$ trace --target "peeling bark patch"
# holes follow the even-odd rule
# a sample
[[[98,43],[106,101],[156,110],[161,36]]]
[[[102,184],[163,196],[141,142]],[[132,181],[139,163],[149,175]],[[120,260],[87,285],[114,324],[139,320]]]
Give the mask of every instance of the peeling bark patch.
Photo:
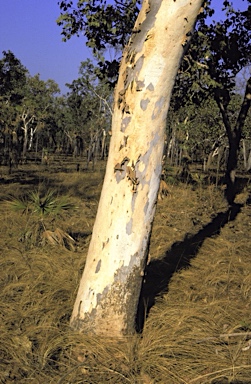
[[[166,98],[162,97],[155,103],[155,107],[152,115],[152,120],[154,120],[159,114],[163,108],[165,104],[165,99]]]
[[[154,134],[154,138],[151,140],[149,149],[145,154],[141,156],[141,160],[142,162],[145,166],[147,168],[148,163],[149,163],[152,152],[155,146],[159,143],[160,139],[159,133],[157,132]]]
[[[131,235],[132,231],[132,228],[133,220],[131,217],[130,221],[126,224],[126,233],[129,235]]]
[[[141,55],[135,64],[134,72],[134,76],[137,76],[140,72],[142,68],[144,61],[144,55],[142,55],[142,57]],[[141,84],[141,88],[142,87],[144,86],[144,82],[139,80],[139,81],[138,80],[137,87],[139,82],[139,85]]]
[[[136,90],[137,92],[142,91],[145,86],[144,82],[140,80],[137,80],[136,83]]]
[[[149,99],[144,99],[146,100],[141,100],[140,105],[141,108],[144,112],[146,110],[148,105],[150,101]]]
[[[146,180],[146,179],[142,177],[140,182],[142,187],[142,191],[146,185],[149,186],[150,182]]]
[[[124,79],[125,77],[124,84],[124,91],[126,91],[131,83],[133,82],[134,78],[134,72],[133,68],[127,67],[124,74]]]
[[[149,150],[143,155],[141,159],[143,164],[145,165],[146,168],[149,161],[150,156],[151,156],[152,149],[150,146],[150,150]],[[145,174],[145,171],[144,172]]]
[[[104,248],[109,242],[109,238],[104,242],[102,244],[102,249],[104,249]],[[112,213],[113,213],[113,212],[112,211]],[[94,259],[94,261],[95,261],[95,260]]]
[[[115,178],[116,176],[116,182],[118,183],[125,178],[125,171],[121,172],[116,172]]]
[[[161,139],[158,132],[157,131],[154,135],[153,139],[151,140],[149,149],[145,154],[141,156],[141,167],[142,171],[140,172],[138,172],[138,176],[141,187],[144,188],[145,185],[149,185],[150,181],[151,180],[146,180],[145,176],[147,168],[147,164],[149,163],[152,152],[157,145],[162,145],[161,140]],[[161,164],[160,166],[156,166],[157,174],[160,172],[159,167],[161,170]],[[142,164],[146,165],[145,166],[145,168],[143,168]]]
[[[162,0],[149,0],[149,4],[150,10],[154,12],[156,14],[158,11],[161,5]]]
[[[100,271],[101,265],[101,261],[100,259],[96,267],[95,273],[98,273]]]
[[[151,82],[147,87],[146,89],[152,92],[154,91],[154,86]]]
[[[134,193],[132,197],[131,209],[133,213],[134,212],[136,199],[137,193]]]
[[[108,295],[109,291],[110,291],[110,287],[108,286],[106,286],[103,290],[103,292],[101,293],[97,293],[96,298],[97,305],[95,306],[99,307],[97,306],[102,305],[103,298]],[[92,310],[92,313],[97,310],[94,307]]]
[[[129,116],[127,116],[123,118],[121,126],[121,131],[124,132],[125,132],[125,131],[131,120],[131,117]]]
[[[120,97],[119,98],[119,105],[125,100],[125,96],[126,90],[130,88],[132,90],[134,84],[136,83],[136,91],[141,91],[144,87],[145,86],[144,81],[140,80],[138,80],[138,76],[143,66],[144,60],[144,55],[141,55],[135,63],[134,62],[135,58],[135,54],[133,50],[133,53],[129,52],[128,55],[127,61],[130,61],[130,66],[127,67],[123,74],[124,82],[124,88],[123,90],[119,92]],[[129,57],[133,55],[133,59]]]
[[[144,207],[144,212],[146,216],[148,210],[149,204],[149,200],[147,200],[147,202]]]
[[[138,168],[138,173],[137,171],[139,182],[142,188],[143,189],[145,185],[149,185],[149,181],[146,180],[146,173],[147,169],[146,164],[144,160],[146,153],[143,157],[142,155],[142,161],[139,163]]]
[[[154,26],[157,14],[161,5],[162,0],[154,0],[152,1],[148,0],[149,2],[149,8],[147,12],[147,16],[144,20],[140,26],[140,32],[136,34],[134,34],[129,43],[130,47],[129,51],[130,51],[128,56],[131,56],[130,52],[139,52],[141,51],[144,44],[145,40],[148,35],[149,30],[151,30]]]
[[[119,151],[127,146],[127,144],[128,136],[126,136],[124,135],[123,139],[120,145]],[[122,162],[121,165],[122,167]]]
[[[126,266],[123,265],[118,268],[114,275],[114,282],[108,285],[95,296],[96,300],[91,309],[87,312],[82,313],[81,308],[81,301],[78,313],[71,321],[71,326],[76,330],[83,331],[90,334],[96,334],[97,327],[102,327],[103,334],[111,335],[112,333],[111,324],[115,323],[114,326],[118,328],[114,333],[119,332],[126,335],[134,333],[134,324],[138,303],[140,290],[142,283],[142,271],[145,265],[145,260],[140,260],[138,252],[130,257],[130,265]]]
[[[151,142],[151,147],[153,147],[159,143],[160,139],[159,133],[157,132],[156,132],[152,141]]]

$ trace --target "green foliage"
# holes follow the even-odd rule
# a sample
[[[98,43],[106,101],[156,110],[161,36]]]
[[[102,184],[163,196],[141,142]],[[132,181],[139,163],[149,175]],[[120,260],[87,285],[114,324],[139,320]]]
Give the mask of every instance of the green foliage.
[[[251,102],[250,98],[251,80],[250,74],[241,92],[241,98],[236,95],[236,77],[246,67],[251,65],[251,32],[250,27],[251,19],[250,4],[244,12],[234,8],[230,2],[224,0],[223,4],[224,19],[218,22],[205,17],[210,8],[206,8],[204,14],[200,15],[195,31],[177,76],[172,99],[172,106],[175,111],[181,111],[185,108],[190,109],[193,104],[201,107],[207,99],[207,103],[215,99],[228,142],[228,152],[226,164],[226,197],[229,203],[233,203],[235,184],[233,175],[236,173],[240,143]],[[224,143],[217,143],[217,137],[214,142],[219,146]],[[210,137],[210,130],[208,126],[208,134]]]
[[[27,149],[31,150],[33,146],[34,136],[40,132],[46,130],[45,125],[49,127],[56,125],[55,118],[55,96],[59,91],[58,85],[52,80],[42,81],[37,73],[33,78],[27,70],[15,56],[11,51],[5,52],[4,50],[3,57],[0,61],[0,106],[1,110],[0,125],[0,133],[2,146],[0,146],[1,156],[3,151],[11,152],[14,146],[17,153],[25,155]],[[47,137],[50,135],[47,132]]]
[[[83,0],[76,2],[66,0],[58,2],[61,12],[60,16],[57,21],[58,25],[62,27],[63,41],[70,39],[74,35],[78,36],[83,33],[87,40],[87,46],[91,48],[95,56],[99,58],[98,64],[100,68],[100,75],[102,79],[104,76],[113,77],[118,75],[118,61],[121,59],[113,58],[105,61],[103,58],[104,51],[114,49],[114,56],[119,51],[121,56],[121,52],[131,34],[139,10],[140,0],[115,0],[112,2],[104,0]]]
[[[20,62],[11,51],[3,51],[3,57],[0,61],[0,108],[1,112],[0,119],[0,135],[3,141],[4,139],[4,132],[8,133],[17,127],[19,117],[17,108],[22,105],[24,97],[24,91],[26,84],[26,77],[28,73],[27,69]]]
[[[58,245],[73,249],[74,249],[74,240],[70,235],[60,228],[56,226],[56,219],[62,219],[66,212],[73,212],[75,208],[75,204],[71,203],[68,196],[58,196],[55,190],[50,190],[43,194],[38,191],[31,191],[27,196],[20,198],[12,197],[3,203],[6,208],[16,212],[21,212],[21,214],[25,214],[27,218],[25,229],[23,229],[19,240],[25,242],[27,247],[31,247],[45,244],[47,242],[53,245]],[[52,229],[48,229],[49,226]]]
[[[209,8],[200,16],[188,50],[182,63],[177,79],[176,85],[177,91],[175,95],[177,105],[186,102],[194,102],[198,104],[203,100],[210,95],[220,94],[226,104],[234,90],[236,75],[245,67],[251,64],[251,32],[249,27],[251,19],[250,6],[244,11],[235,10],[229,2],[224,1],[222,5],[225,13],[224,19],[220,21],[216,21],[206,17],[209,10]]]
[[[83,32],[88,40],[88,45],[94,49],[94,51],[103,49],[108,45],[115,47],[124,46],[128,37],[130,34],[137,16],[140,1],[136,0],[124,0],[120,1],[116,0],[112,3],[102,0],[81,0],[74,4],[72,1],[66,0],[58,2],[61,12],[60,16],[57,21],[58,25],[63,26],[62,34],[65,40],[69,39],[73,35],[78,35]]]
[[[55,190],[50,190],[43,194],[38,191],[31,191],[27,196],[20,198],[11,198],[5,202],[6,206],[15,211],[20,211],[27,214],[32,215],[38,215],[39,217],[50,216],[54,216],[54,217],[62,215],[63,212],[70,211],[74,210],[74,206],[69,200],[69,196],[58,196]]]
[[[238,128],[233,135],[238,119],[237,104],[240,109],[242,103],[235,103],[236,99],[235,93],[236,75],[245,67],[251,63],[250,5],[245,11],[239,11],[228,1],[222,1],[222,20],[214,21],[215,13],[209,1],[204,6],[204,10],[199,14],[197,24],[192,39],[178,73],[171,104],[172,108],[168,125],[169,139],[175,135],[176,141],[183,151],[190,151],[194,159],[206,158],[217,141],[224,136],[224,129],[229,141],[241,137],[241,131],[245,123],[244,113],[241,114],[242,118]],[[111,5],[109,1],[98,0],[94,1],[84,0],[74,5],[71,1],[58,2],[61,9],[61,16],[57,23],[63,27],[62,33],[67,40],[72,35],[84,32],[87,42],[97,56],[104,53],[107,47],[115,47],[120,51],[126,42],[138,12],[138,1],[116,1]],[[105,77],[111,85],[115,85],[118,68],[118,60],[107,60],[103,59],[99,60],[96,73],[100,79]],[[133,23],[124,25],[123,21],[129,16]],[[79,96],[74,100],[75,106],[79,101]],[[126,39],[121,39],[121,31]],[[73,86],[79,85],[79,80]],[[117,16],[120,21],[117,25]],[[189,137],[189,141],[183,138]],[[108,77],[113,76],[113,80]],[[183,124],[186,119],[187,123]]]
[[[97,73],[98,69],[90,60],[84,62],[81,62],[79,70],[79,78],[73,81],[71,84],[67,84],[69,91],[64,110],[64,124],[67,128],[68,134],[72,136],[76,133],[80,135],[84,140],[87,147],[90,143],[95,133],[104,130],[107,132],[110,128],[112,112],[112,92],[109,85],[105,80],[100,80]]]
[[[44,129],[45,125],[50,126],[51,122],[55,122],[55,118],[54,114],[55,110],[55,96],[59,91],[58,85],[52,80],[45,81],[41,80],[38,74],[33,77],[28,77],[26,85],[24,101],[20,109],[20,115],[22,127],[24,131],[24,143],[23,152],[25,153],[27,149],[31,150],[33,146],[34,138],[34,133],[38,134]],[[47,130],[47,136],[50,134]],[[29,139],[29,145],[28,142],[28,137]]]
[[[211,151],[214,144],[221,137],[225,137],[225,132],[217,106],[213,98],[211,98],[201,103],[199,108],[193,103],[180,107],[177,111],[171,106],[167,119],[167,130],[169,142],[169,150],[176,151],[173,154],[173,163],[177,163],[177,157],[182,152],[190,156],[193,162],[202,162],[204,158],[208,156]]]
[[[3,57],[0,61],[0,94],[1,100],[5,100],[7,102],[16,104],[20,103],[24,96],[23,92],[26,82],[26,78],[28,71],[15,56],[11,51],[3,51]]]

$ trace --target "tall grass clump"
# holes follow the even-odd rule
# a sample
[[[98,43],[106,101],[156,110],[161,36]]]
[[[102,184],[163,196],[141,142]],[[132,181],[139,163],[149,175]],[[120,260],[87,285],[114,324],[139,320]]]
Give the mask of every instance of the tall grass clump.
[[[50,244],[63,246],[74,249],[74,239],[65,231],[56,225],[63,220],[66,214],[73,211],[75,207],[68,196],[59,196],[55,190],[48,190],[43,194],[38,190],[36,191],[32,191],[25,196],[20,198],[16,197],[11,197],[4,202],[5,208],[19,213],[25,217],[26,224],[24,229],[20,236],[20,241],[24,241],[29,246],[35,246],[49,242]]]

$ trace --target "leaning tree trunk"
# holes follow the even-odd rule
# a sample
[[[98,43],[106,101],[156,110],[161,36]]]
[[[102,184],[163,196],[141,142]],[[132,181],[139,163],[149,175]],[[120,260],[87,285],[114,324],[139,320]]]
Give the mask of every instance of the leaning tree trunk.
[[[242,136],[242,132],[245,122],[251,103],[251,76],[247,82],[244,98],[234,129],[232,131],[231,126],[224,103],[218,98],[216,96],[216,101],[221,112],[223,119],[227,134],[229,143],[229,152],[227,161],[226,172],[225,179],[226,177],[226,188],[225,195],[226,199],[230,205],[234,203],[235,196],[237,191],[236,180],[236,174],[238,163],[238,156],[240,147],[240,143]]]
[[[114,99],[115,100],[112,124],[112,134],[106,172],[98,210],[86,263],[72,315],[71,326],[79,331],[118,337],[134,332],[136,312],[148,250],[149,239],[154,215],[159,184],[165,135],[166,118],[173,86],[178,67],[191,34],[196,17],[200,10],[202,0],[145,0],[134,28],[132,37],[124,52]]]

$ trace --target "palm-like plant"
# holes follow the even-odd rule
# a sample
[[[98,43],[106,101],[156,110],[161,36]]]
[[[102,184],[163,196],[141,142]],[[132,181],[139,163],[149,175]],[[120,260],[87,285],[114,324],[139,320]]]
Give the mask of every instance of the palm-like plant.
[[[57,244],[72,249],[74,248],[74,239],[67,233],[63,230],[57,227],[54,231],[47,228],[48,225],[52,226],[56,218],[62,218],[65,213],[75,209],[74,203],[70,202],[68,196],[60,196],[53,190],[49,190],[44,195],[37,191],[32,191],[26,196],[22,198],[11,197],[9,200],[5,201],[5,205],[11,210],[20,212],[28,217],[25,230],[20,239],[31,245],[37,245],[41,244],[44,245],[46,241],[51,244]]]
[[[54,216],[61,215],[63,211],[68,211],[74,209],[74,204],[71,203],[68,196],[58,196],[54,190],[49,190],[44,196],[38,191],[33,191],[28,194],[28,196],[22,198],[18,198],[14,197],[5,202],[9,205],[9,207],[16,211],[22,211],[22,213],[26,213],[38,215],[41,217],[48,215],[52,215]]]

